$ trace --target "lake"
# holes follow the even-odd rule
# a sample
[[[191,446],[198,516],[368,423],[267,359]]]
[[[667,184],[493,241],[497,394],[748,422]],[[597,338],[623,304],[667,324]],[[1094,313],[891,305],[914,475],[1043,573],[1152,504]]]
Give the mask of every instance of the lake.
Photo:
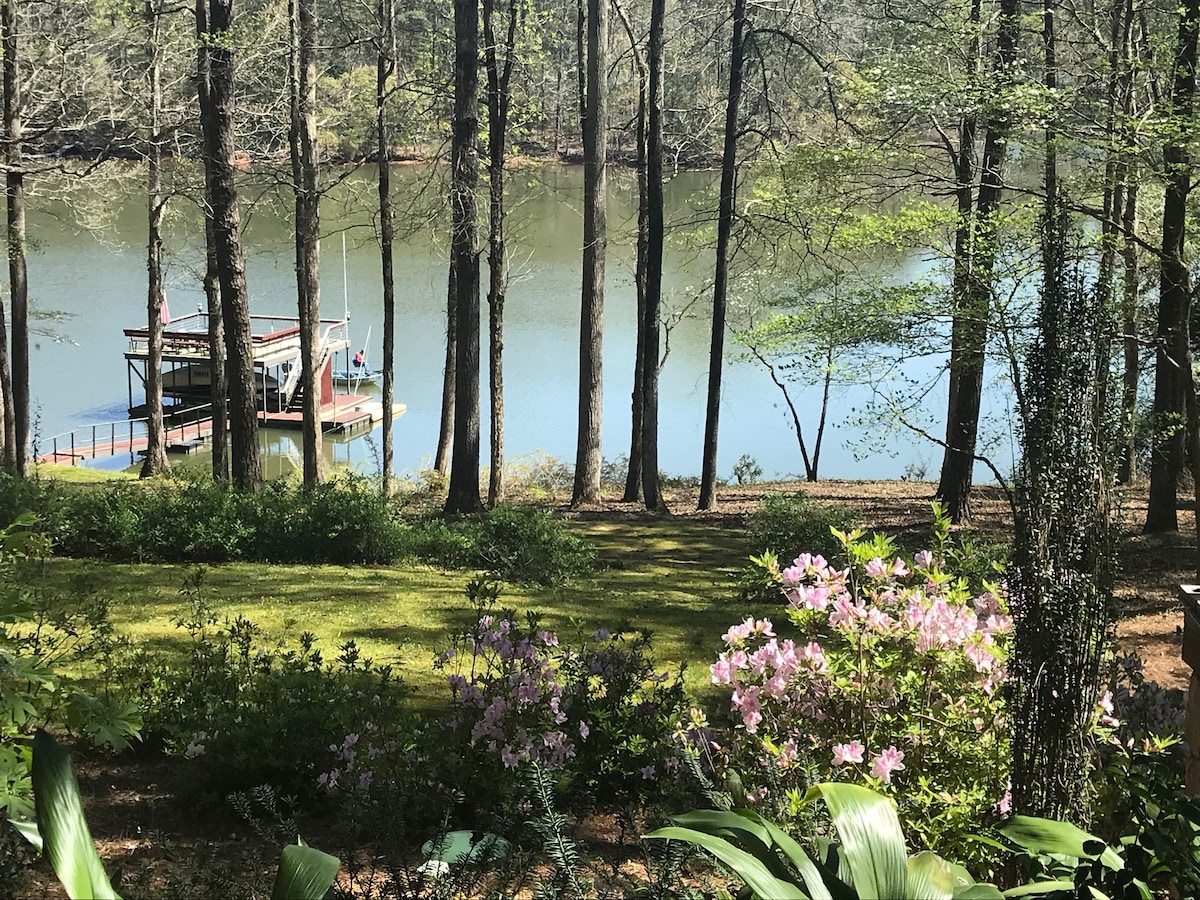
[[[128,395],[123,328],[145,323],[145,200],[128,188],[107,210],[100,228],[81,228],[63,201],[46,202],[30,213],[29,289],[36,308],[65,314],[31,339],[31,381],[35,436],[43,448],[48,437],[84,424],[125,418]],[[582,226],[582,168],[541,167],[514,173],[509,232],[512,272],[505,317],[506,449],[510,462],[542,453],[571,464],[575,447]],[[447,261],[444,226],[418,215],[427,167],[397,166],[397,222],[419,222],[395,249],[397,303],[396,400],[408,408],[395,422],[395,463],[398,473],[427,468],[436,446],[444,347]],[[660,468],[671,476],[700,474],[708,359],[711,249],[689,247],[686,236],[715,206],[716,173],[680,173],[667,184],[667,220],[673,227],[664,268],[664,303],[679,319],[671,328],[660,398]],[[365,204],[374,198],[373,171],[351,173],[322,207],[322,310],[327,318],[351,311],[351,342],[366,347],[372,367],[382,359],[381,277],[378,251]],[[633,280],[636,187],[630,172],[614,172],[610,180],[604,350],[605,386],[603,453],[610,460],[628,452],[636,303]],[[724,378],[719,473],[728,478],[739,456],[752,455],[768,477],[796,475],[804,470],[788,412],[765,370],[756,364],[728,361]],[[848,418],[873,422],[871,390],[854,388],[836,398],[821,460],[822,478],[894,478],[926,468],[936,478],[941,449],[908,434],[882,436],[883,450],[866,451],[861,443],[883,426],[841,423]],[[242,207],[252,313],[295,316],[294,254],[287,216],[291,198]],[[175,200],[166,235],[168,304],[176,317],[205,303],[200,279],[204,230],[193,203]],[[326,440],[328,457],[368,472],[378,471],[379,435]],[[268,474],[287,472],[299,459],[298,433],[265,432]],[[941,385],[930,391],[930,430],[940,434],[946,392]],[[806,428],[815,428],[818,398],[815,388],[800,397]],[[942,359],[925,359],[908,375],[934,380]],[[94,206],[95,190],[84,183],[71,190]],[[484,371],[483,459],[487,460],[486,375]],[[907,260],[904,269],[927,270],[931,262]],[[104,465],[131,465],[127,457]],[[482,305],[486,341],[486,298]]]

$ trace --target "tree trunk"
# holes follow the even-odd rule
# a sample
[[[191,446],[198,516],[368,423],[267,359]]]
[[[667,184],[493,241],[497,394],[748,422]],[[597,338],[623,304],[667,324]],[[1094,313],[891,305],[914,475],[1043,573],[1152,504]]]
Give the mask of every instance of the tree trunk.
[[[163,282],[161,228],[167,200],[163,195],[161,181],[162,141],[160,117],[162,103],[160,46],[159,41],[161,9],[151,0],[147,0],[145,7],[147,34],[146,52],[149,64],[150,92],[150,136],[147,161],[148,244],[147,249],[148,289],[148,349],[146,367],[145,398],[147,409],[147,447],[140,474],[142,478],[159,475],[169,470],[166,449],[162,388],[163,320],[162,313],[165,296]]]
[[[745,0],[735,0],[733,14],[733,35],[731,43],[729,77],[719,204],[708,386],[699,509],[712,509],[716,503],[719,419],[727,298],[729,254],[736,199],[738,108],[741,94],[744,51]]]
[[[646,299],[644,320],[643,379],[643,413],[642,476],[644,505],[647,510],[663,510],[664,504],[660,489],[658,458],[658,404],[660,320],[664,232],[662,119],[663,91],[663,35],[665,12],[665,0],[651,0],[648,62],[649,66],[648,151],[648,227]]]
[[[1012,124],[1008,111],[994,113],[987,123],[978,196],[969,224],[968,255],[965,271],[956,270],[957,288],[962,292],[955,297],[945,451],[937,495],[954,523],[970,519],[969,495],[972,483],[981,402],[994,264],[997,253],[999,207],[1002,198],[1008,139]],[[1001,92],[1010,86],[1020,20],[1019,0],[1001,0],[994,71]]]
[[[480,349],[479,300],[479,259],[477,251],[477,221],[478,155],[476,144],[478,129],[478,68],[479,12],[478,0],[454,0],[455,38],[455,88],[452,145],[452,173],[451,192],[452,238],[451,247],[456,273],[457,350],[456,354],[454,436],[448,493],[445,509],[446,513],[470,513],[483,509],[479,491],[480,426],[479,403],[479,357]]]
[[[232,0],[211,0],[207,39],[210,46],[207,109],[202,111],[206,166],[209,170],[224,332],[229,379],[229,418],[233,484],[242,491],[255,492],[261,488],[261,475],[254,361],[244,259],[241,246],[240,219],[233,161],[234,145],[233,123],[234,105],[232,30]]]
[[[382,481],[381,488],[384,496],[390,496],[393,471],[394,444],[393,427],[395,330],[395,284],[393,262],[393,213],[390,195],[390,149],[386,111],[389,79],[395,70],[396,53],[393,0],[378,0],[377,12],[380,38],[376,62],[376,123],[380,228],[380,243],[383,295],[383,377],[382,394],[383,414]]]
[[[443,382],[439,436],[434,462],[434,471],[444,477],[449,472],[455,415],[455,383],[457,367],[457,272],[454,254],[451,253],[448,268],[447,319],[446,346],[443,373]]]
[[[509,86],[515,55],[515,44],[521,8],[515,0],[510,0],[503,63],[498,58],[494,24],[495,0],[483,0],[483,22],[487,79],[489,170],[489,377],[490,399],[490,445],[488,506],[493,507],[502,501],[504,493],[504,447],[503,320],[506,295],[505,222],[505,154],[510,98]]]
[[[1187,202],[1190,191],[1192,168],[1187,147],[1181,143],[1168,143],[1163,149],[1166,177],[1162,223],[1162,241],[1153,410],[1155,435],[1151,463],[1148,509],[1144,532],[1178,531],[1177,502],[1177,480],[1183,469],[1186,429],[1194,424],[1186,422],[1186,392],[1191,376],[1188,359],[1191,288],[1189,265],[1185,255]],[[1188,122],[1192,118],[1196,88],[1197,40],[1200,23],[1200,0],[1184,0],[1179,9],[1179,32],[1170,109],[1176,122]]]
[[[207,324],[210,367],[212,380],[210,398],[213,425],[212,440],[212,471],[214,482],[228,482],[230,472],[228,422],[228,381],[215,229],[213,216],[212,167],[206,164],[204,206],[206,265],[203,281],[207,304]],[[208,30],[206,0],[196,0],[195,9],[197,36],[197,92],[202,117],[210,105],[210,50],[205,40]]]
[[[320,417],[321,402],[318,366],[320,361],[319,204],[319,169],[316,122],[316,51],[317,25],[313,0],[293,0],[290,4],[291,62],[291,91],[292,95],[290,139],[295,200],[295,241],[298,314],[300,331],[303,446],[303,484],[312,487],[324,481],[323,436]]]
[[[572,505],[600,502],[602,409],[602,333],[606,247],[607,52],[608,33],[606,0],[587,0],[586,47],[586,110],[583,122],[584,166],[583,265],[579,356],[580,363],[577,442]]]
[[[1136,240],[1138,186],[1127,171],[1126,192],[1122,229],[1125,235],[1122,245],[1123,270],[1122,301],[1123,388],[1121,405],[1122,443],[1116,481],[1121,484],[1130,484],[1136,476],[1135,434],[1137,419],[1137,401],[1140,376],[1140,349],[1138,337],[1138,290],[1139,268]]]
[[[3,29],[4,138],[6,161],[7,238],[12,326],[11,367],[12,397],[11,411],[13,422],[12,455],[15,473],[20,477],[27,476],[30,450],[30,418],[28,288],[26,262],[26,231],[22,129],[21,117],[23,106],[19,65],[19,26],[16,0],[4,0],[0,5],[0,25]]]

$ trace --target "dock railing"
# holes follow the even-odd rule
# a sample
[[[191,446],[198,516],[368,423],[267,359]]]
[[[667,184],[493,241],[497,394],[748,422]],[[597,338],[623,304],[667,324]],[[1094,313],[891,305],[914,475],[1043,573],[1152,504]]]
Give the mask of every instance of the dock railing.
[[[117,455],[127,452],[132,456],[148,442],[148,416],[83,425],[69,431],[54,435],[41,442],[50,446],[50,452],[46,454],[33,453],[36,458],[57,461],[69,459],[73,466],[79,461]],[[165,443],[185,443],[190,439],[198,441],[204,439],[204,427],[212,422],[211,403],[188,408],[189,421],[164,428]],[[85,442],[90,436],[90,443]]]

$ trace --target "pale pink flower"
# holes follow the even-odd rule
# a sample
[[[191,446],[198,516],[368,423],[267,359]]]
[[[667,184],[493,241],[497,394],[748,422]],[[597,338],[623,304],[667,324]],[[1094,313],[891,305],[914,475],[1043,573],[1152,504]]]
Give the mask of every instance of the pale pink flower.
[[[833,746],[833,766],[840,766],[846,763],[862,763],[864,753],[866,748],[859,742],[855,740],[847,744],[838,744]]]
[[[922,550],[915,555],[914,562],[919,569],[927,569],[933,564],[933,557],[931,552],[927,550]]]
[[[892,576],[900,578],[908,576],[911,572],[901,558],[897,557],[892,564],[889,571]]]
[[[865,574],[871,578],[877,578],[887,574],[888,569],[886,565],[880,557],[874,557],[865,565]]]
[[[906,769],[902,761],[905,754],[893,746],[889,747],[873,760],[871,766],[871,775],[879,780],[884,784],[890,783],[892,772]]]

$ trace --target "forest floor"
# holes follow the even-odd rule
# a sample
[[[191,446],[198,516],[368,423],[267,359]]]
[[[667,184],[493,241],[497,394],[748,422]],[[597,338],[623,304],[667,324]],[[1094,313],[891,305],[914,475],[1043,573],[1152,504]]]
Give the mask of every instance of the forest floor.
[[[79,778],[92,831],[120,892],[126,897],[266,897],[280,845],[255,833],[217,798],[199,804],[187,763],[145,750],[113,758],[79,754]],[[1117,584],[1117,638],[1123,651],[1139,653],[1150,677],[1166,687],[1187,688],[1188,671],[1180,657],[1183,618],[1177,586],[1193,576],[1197,532],[1192,514],[1181,509],[1181,531],[1178,535],[1147,537],[1139,533],[1145,510],[1144,493],[1131,492],[1123,497]],[[714,524],[741,534],[744,514],[754,509],[764,494],[802,492],[813,500],[845,504],[859,510],[863,525],[899,536],[907,546],[919,546],[929,533],[933,487],[926,482],[823,482],[724,486],[716,511],[696,512],[696,491],[678,488],[666,492],[672,513],[663,520],[627,503],[611,502],[569,513],[587,533],[603,527],[619,534],[622,523],[670,531],[672,523]],[[592,867],[599,896],[628,896],[645,875],[637,843],[620,832],[610,817],[594,816],[579,824],[577,838]],[[1004,538],[1011,532],[1011,511],[999,488],[977,488],[970,530],[982,538]],[[17,898],[65,897],[44,859],[31,867],[31,879]],[[337,853],[340,836],[334,823],[306,816],[299,826],[308,843]],[[651,565],[654,554],[625,554],[623,566]],[[555,502],[567,513],[564,497]]]

